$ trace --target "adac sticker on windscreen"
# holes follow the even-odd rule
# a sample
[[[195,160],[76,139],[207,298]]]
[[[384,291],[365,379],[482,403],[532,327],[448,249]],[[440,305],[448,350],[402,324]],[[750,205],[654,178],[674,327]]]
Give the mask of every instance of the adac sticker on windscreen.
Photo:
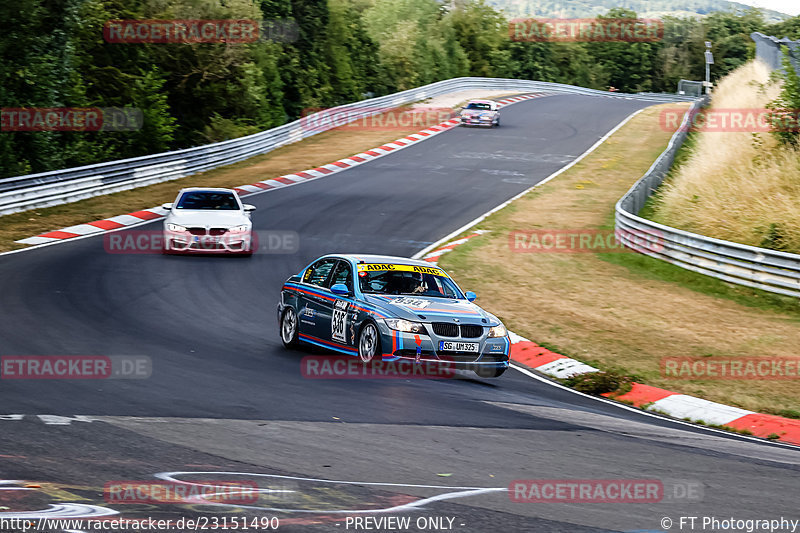
[[[408,271],[447,277],[446,272],[439,268],[413,265],[391,264],[359,263],[358,266],[358,272],[375,271]]]

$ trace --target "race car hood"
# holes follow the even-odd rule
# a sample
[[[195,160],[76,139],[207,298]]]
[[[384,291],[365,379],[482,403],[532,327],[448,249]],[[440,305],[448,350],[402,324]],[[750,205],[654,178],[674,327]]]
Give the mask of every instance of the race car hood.
[[[210,211],[190,210],[188,211],[173,211],[167,217],[166,222],[187,226],[193,226],[232,227],[250,223],[250,219],[241,211]]]
[[[364,300],[386,312],[389,318],[400,318],[420,322],[453,322],[456,318],[461,323],[483,324],[491,326],[499,324],[498,319],[475,304],[466,300],[457,300],[432,297],[414,296],[374,295],[366,294]]]

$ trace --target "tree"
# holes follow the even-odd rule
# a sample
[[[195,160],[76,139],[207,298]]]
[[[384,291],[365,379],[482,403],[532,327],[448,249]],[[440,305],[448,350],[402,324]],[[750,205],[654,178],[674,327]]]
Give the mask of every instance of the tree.
[[[508,48],[508,22],[504,16],[482,0],[457,4],[456,8],[450,15],[450,21],[455,33],[455,37],[469,60],[469,76],[510,76],[512,71],[510,63],[511,59],[511,54]]]
[[[152,68],[134,83],[132,94],[134,107],[142,110],[143,117],[142,128],[129,136],[129,156],[150,154],[168,150],[174,138],[174,133],[177,128],[175,118],[170,115],[167,95],[163,91],[166,81],[157,68]]]
[[[780,96],[768,106],[772,111],[770,118],[773,123],[773,133],[783,144],[795,147],[800,146],[800,133],[797,121],[800,108],[800,76],[792,63],[789,50],[785,45],[782,49],[783,55],[783,71],[781,75],[783,79],[783,85]]]

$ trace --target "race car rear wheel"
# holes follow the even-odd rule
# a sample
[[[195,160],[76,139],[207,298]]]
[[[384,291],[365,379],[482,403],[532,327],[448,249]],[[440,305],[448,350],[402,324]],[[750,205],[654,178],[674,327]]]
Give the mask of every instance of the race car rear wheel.
[[[476,368],[475,368],[474,372],[481,378],[494,378],[499,377],[506,371],[506,367],[488,366],[481,366]]]
[[[281,319],[280,330],[281,339],[285,347],[291,349],[296,348],[299,342],[298,339],[298,321],[296,311],[291,307],[287,307],[283,314]]]
[[[376,325],[372,322],[368,322],[362,326],[359,333],[358,342],[358,353],[361,360],[365,363],[371,362],[381,357],[380,335]]]

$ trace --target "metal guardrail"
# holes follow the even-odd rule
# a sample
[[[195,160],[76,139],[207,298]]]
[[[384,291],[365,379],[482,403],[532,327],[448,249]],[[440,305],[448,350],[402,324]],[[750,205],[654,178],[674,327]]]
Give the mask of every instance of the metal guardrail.
[[[342,123],[324,120],[336,113],[347,113],[347,120],[351,121],[381,113],[390,108],[453,92],[472,89],[544,92],[607,96],[613,96],[607,92],[560,84],[525,80],[467,77],[447,80],[389,95],[353,103],[316,113],[304,118],[257,134],[212,144],[169,152],[54,171],[0,179],[0,215],[77,201],[85,198],[112,193],[174,179],[237,162],[333,128]],[[633,95],[613,93],[614,98],[629,98],[657,102],[681,101],[689,98],[676,95],[658,94]]]
[[[756,57],[767,64],[773,70],[783,70],[783,56],[781,48],[785,45],[790,51],[790,58],[796,70],[800,73],[800,41],[793,41],[787,38],[779,39],[773,36],[768,36],[758,32],[753,32],[750,36],[756,45]]]
[[[671,263],[681,267],[729,282],[790,296],[800,296],[800,255],[770,250],[707,237],[677,229],[642,218],[636,215],[656,189],[661,185],[671,166],[678,150],[687,136],[690,113],[696,111],[708,101],[704,98],[696,101],[684,117],[682,124],[672,137],[668,146],[646,173],[616,204],[616,231],[619,239],[623,244],[636,251]]]

